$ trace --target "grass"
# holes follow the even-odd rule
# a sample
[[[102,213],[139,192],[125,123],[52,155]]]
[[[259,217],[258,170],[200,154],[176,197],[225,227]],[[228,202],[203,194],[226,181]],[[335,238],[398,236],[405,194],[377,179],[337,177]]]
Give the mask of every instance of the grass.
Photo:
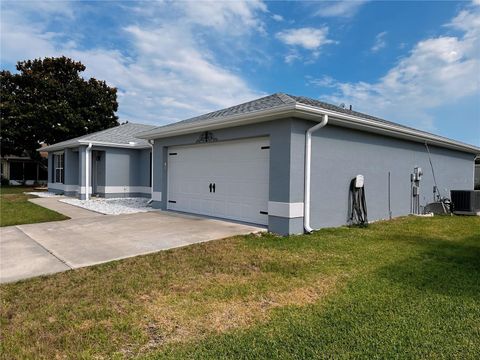
[[[67,217],[59,213],[32,203],[28,199],[35,197],[33,196],[24,194],[24,192],[36,191],[33,188],[20,186],[0,186],[0,226],[6,226],[44,222],[69,219]]]
[[[6,358],[82,359],[117,358],[172,359],[186,358],[209,359],[303,359],[307,358],[366,359],[392,358],[453,359],[477,359],[480,353],[480,217],[447,217],[419,218],[409,217],[386,222],[378,222],[365,229],[353,228],[324,229],[311,235],[281,238],[271,235],[238,237],[205,243],[1,286],[1,357]]]

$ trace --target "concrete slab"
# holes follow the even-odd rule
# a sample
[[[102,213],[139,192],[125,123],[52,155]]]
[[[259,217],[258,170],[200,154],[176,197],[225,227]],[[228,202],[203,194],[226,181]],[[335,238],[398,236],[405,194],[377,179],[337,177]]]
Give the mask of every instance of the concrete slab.
[[[43,274],[47,274],[64,271],[70,268],[55,257],[15,226],[6,227],[0,228],[0,283],[11,282]]]
[[[65,197],[52,197],[50,198],[33,198],[28,200],[31,202],[44,207],[60,213],[69,217],[72,219],[84,218],[88,218],[102,216],[104,215],[102,214],[75,206],[65,203],[59,201],[59,199]]]
[[[262,227],[170,212],[154,211],[155,212],[119,215],[107,215],[79,218],[67,221],[22,225],[18,228],[72,268],[82,267],[158,251],[216,239],[266,230]]]

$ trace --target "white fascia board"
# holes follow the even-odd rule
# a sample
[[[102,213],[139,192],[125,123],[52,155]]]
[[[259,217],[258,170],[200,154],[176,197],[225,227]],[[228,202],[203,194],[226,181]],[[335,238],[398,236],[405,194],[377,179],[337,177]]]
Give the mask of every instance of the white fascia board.
[[[364,131],[376,133],[392,137],[401,138],[417,142],[427,142],[430,144],[475,154],[480,154],[480,148],[436,135],[423,132],[418,130],[406,128],[399,125],[386,123],[366,118],[355,116],[302,104],[290,104],[280,107],[248,113],[190,123],[181,123],[164,128],[144,132],[137,135],[138,138],[149,139],[156,139],[182,135],[198,132],[238,126],[262,122],[277,119],[281,117],[293,117],[316,121],[322,121],[322,115],[327,114],[330,118],[329,123],[334,125],[352,128]]]
[[[117,148],[141,149],[146,149],[150,148],[150,145],[134,145],[118,143],[103,142],[99,141],[77,140],[76,142],[64,145],[57,146],[54,144],[50,146],[38,149],[36,150],[39,151],[52,152],[60,150],[67,148],[73,148],[81,146],[87,146],[91,143],[94,146],[110,147]]]
[[[120,148],[141,149],[145,149],[150,148],[150,145],[133,145],[121,143],[117,143],[105,142],[97,141],[79,140],[79,144],[82,145],[87,145],[91,143],[92,145],[97,146],[111,147]]]
[[[58,146],[54,144],[52,145],[37,149],[36,151],[41,152],[52,152],[61,151],[67,148],[75,148],[79,146],[79,143],[75,142],[76,143],[71,143],[62,145],[58,145]]]

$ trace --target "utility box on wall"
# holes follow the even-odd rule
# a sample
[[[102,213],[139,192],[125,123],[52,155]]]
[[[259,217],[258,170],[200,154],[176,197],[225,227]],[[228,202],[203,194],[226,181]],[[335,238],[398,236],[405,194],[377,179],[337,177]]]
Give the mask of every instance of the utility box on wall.
[[[455,214],[472,215],[480,215],[480,190],[451,190],[451,199],[453,206],[453,211]]]

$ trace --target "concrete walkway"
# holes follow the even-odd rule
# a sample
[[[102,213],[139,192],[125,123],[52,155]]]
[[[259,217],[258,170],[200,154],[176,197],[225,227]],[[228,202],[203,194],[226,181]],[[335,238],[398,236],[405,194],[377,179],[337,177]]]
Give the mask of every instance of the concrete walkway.
[[[72,218],[71,220],[6,227],[0,228],[0,282],[9,282],[27,278],[101,263],[201,242],[266,230],[264,228],[232,222],[168,212],[158,211],[143,213],[119,215],[101,215],[63,203],[55,204],[58,199],[43,198],[34,200],[48,200],[41,203]]]
[[[31,202],[49,209],[53,210],[69,217],[72,219],[85,218],[89,218],[99,216],[103,216],[103,214],[88,210],[75,206],[70,205],[57,200],[65,198],[64,196],[59,196],[57,197],[33,198],[28,200]]]

